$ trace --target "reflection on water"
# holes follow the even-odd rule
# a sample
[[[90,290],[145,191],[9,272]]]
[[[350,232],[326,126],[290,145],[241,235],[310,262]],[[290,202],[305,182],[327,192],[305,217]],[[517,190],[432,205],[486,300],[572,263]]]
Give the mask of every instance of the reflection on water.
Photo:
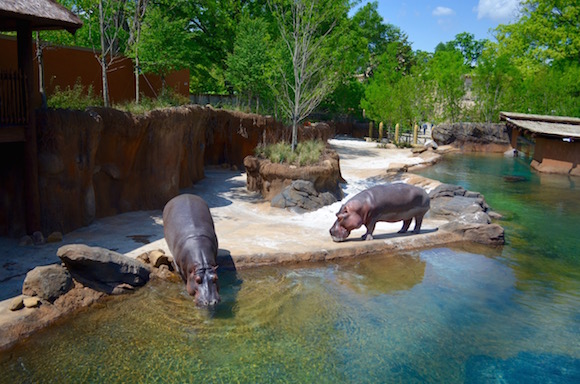
[[[576,229],[580,214],[577,188],[552,177],[548,189],[544,179],[503,158],[489,165],[477,157],[467,166],[453,165],[466,168],[463,187],[482,192],[492,207],[504,214],[509,244],[501,248],[466,245],[401,254],[387,254],[338,262],[220,272],[222,303],[212,312],[197,309],[181,284],[155,282],[128,297],[115,297],[69,321],[53,327],[0,356],[1,382],[11,382],[106,382],[311,382],[498,383],[580,383],[580,264],[575,253]],[[483,169],[478,181],[467,177],[476,165]],[[522,174],[524,181],[504,181],[502,176]],[[444,170],[434,168],[430,171],[445,174]]]

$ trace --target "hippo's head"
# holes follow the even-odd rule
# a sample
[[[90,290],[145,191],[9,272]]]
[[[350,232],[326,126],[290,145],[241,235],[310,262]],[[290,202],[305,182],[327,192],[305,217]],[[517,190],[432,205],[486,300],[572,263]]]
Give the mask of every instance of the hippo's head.
[[[363,222],[362,218],[353,203],[349,202],[341,207],[340,211],[336,215],[337,219],[333,225],[330,230],[330,234],[334,242],[339,242],[344,241],[350,234],[351,230],[359,228]]]
[[[194,296],[196,304],[199,306],[214,306],[220,302],[218,277],[216,271],[217,267],[208,267],[204,268],[199,268],[189,273],[186,284],[187,291],[189,295]]]

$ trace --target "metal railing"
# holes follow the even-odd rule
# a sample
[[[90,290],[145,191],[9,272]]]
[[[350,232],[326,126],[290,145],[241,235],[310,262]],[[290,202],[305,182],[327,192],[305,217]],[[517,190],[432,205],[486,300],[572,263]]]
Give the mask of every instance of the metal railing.
[[[14,71],[0,70],[0,126],[15,125],[25,125],[28,121],[27,110],[26,77],[19,71]]]

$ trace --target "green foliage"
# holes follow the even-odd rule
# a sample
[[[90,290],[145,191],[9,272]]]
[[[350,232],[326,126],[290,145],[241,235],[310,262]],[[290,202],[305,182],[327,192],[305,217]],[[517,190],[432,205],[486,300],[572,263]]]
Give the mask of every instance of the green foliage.
[[[229,81],[240,95],[244,95],[248,102],[248,106],[250,110],[253,97],[259,97],[265,93],[268,89],[267,78],[268,80],[268,73],[272,71],[271,57],[268,53],[270,37],[269,36],[267,25],[262,19],[254,19],[244,18],[237,29],[237,33],[232,54],[228,55],[227,62],[228,69],[226,73]]]
[[[103,102],[102,98],[94,93],[92,85],[88,87],[83,86],[79,77],[73,87],[68,86],[63,90],[58,86],[56,86],[52,94],[48,96],[47,101],[48,108],[61,109],[83,110],[88,107],[93,106],[102,106]]]
[[[533,72],[536,68],[550,62],[571,61],[578,63],[580,59],[580,6],[577,0],[570,1],[550,0],[524,0],[521,4],[521,11],[522,15],[517,22],[499,26],[496,30],[496,37],[498,41],[501,54],[509,54],[513,56],[516,64],[522,70],[528,69]]]
[[[454,40],[452,40],[446,43],[441,43],[436,46],[435,53],[446,51],[459,51],[464,58],[464,64],[469,67],[474,68],[477,64],[480,56],[486,44],[487,40],[475,40],[474,34],[463,32],[456,35]]]
[[[436,52],[432,60],[430,67],[430,77],[435,83],[435,94],[436,106],[440,111],[441,118],[452,122],[456,122],[460,120],[462,109],[462,99],[466,92],[464,85],[464,76],[466,72],[464,64],[464,58],[461,53],[455,50],[450,51],[445,50]]]
[[[171,12],[171,8],[167,7],[151,7],[145,17],[143,22],[139,52],[142,73],[154,73],[163,77],[167,75],[170,71],[185,68],[189,65],[188,47],[190,43],[190,38],[187,28],[187,20]],[[129,53],[131,57],[131,51]]]
[[[360,107],[361,100],[364,96],[365,89],[363,84],[359,80],[354,77],[350,77],[341,82],[337,87],[321,104],[317,109],[318,112],[322,112],[327,118],[336,117],[342,118],[353,117],[362,119],[362,111]]]
[[[474,118],[476,121],[493,122],[499,122],[499,111],[512,111],[517,109],[516,105],[518,97],[516,90],[521,82],[521,74],[518,70],[511,62],[509,56],[505,55],[498,56],[496,52],[490,47],[480,56],[478,66],[474,69],[473,83],[472,88],[476,98],[476,109]]]
[[[572,62],[549,66],[545,66],[533,74],[535,75],[525,78],[521,83],[520,87],[516,88],[518,96],[516,107],[514,109],[519,112],[553,115],[572,116],[580,117],[580,69],[580,64]]]
[[[291,143],[281,142],[264,146],[259,146],[254,150],[257,157],[268,159],[273,163],[284,163],[304,166],[317,164],[325,148],[325,143],[319,140],[310,140],[298,144],[295,151],[292,151]]]
[[[412,51],[407,35],[396,26],[385,22],[378,12],[378,1],[372,1],[351,12],[357,2],[346,0],[267,0],[245,1],[221,0],[148,0],[138,49],[142,70],[164,75],[173,69],[186,68],[190,70],[190,91],[202,93],[238,93],[243,100],[252,100],[252,110],[290,121],[304,119],[317,104],[316,111],[330,118],[360,117],[363,107],[367,116],[378,122],[384,120],[386,129],[398,123],[407,128],[420,121],[457,121],[465,118],[483,121],[497,121],[500,110],[534,113],[580,116],[580,33],[580,8],[578,1],[540,0],[522,0],[519,20],[495,29],[496,42],[475,39],[473,33],[458,33],[453,40],[438,45],[433,53]],[[57,0],[61,4],[77,13],[84,25],[73,35],[63,31],[41,31],[41,38],[46,44],[74,45],[101,50],[98,0]],[[134,57],[135,48],[129,38],[136,1],[103,0],[110,40],[105,45]],[[281,32],[293,30],[290,5],[314,4],[314,13],[308,17],[314,29],[307,34],[317,49],[302,57],[310,68],[321,69],[309,72],[306,79],[298,70],[303,61],[293,61],[292,53],[297,41],[291,33],[283,40]],[[63,95],[88,94],[76,85],[71,89],[59,90],[52,96],[53,102],[65,107],[73,106],[80,97]],[[465,75],[471,76],[475,107],[468,109],[463,101]],[[143,109],[176,104],[162,100],[157,101],[145,100]],[[305,93],[303,84],[308,84],[311,89]],[[296,91],[304,96],[296,99]],[[87,104],[101,104],[93,100]]]
[[[179,106],[188,104],[190,99],[180,94],[175,93],[172,88],[167,88],[156,98],[149,98],[142,95],[140,103],[138,104],[134,102],[124,103],[114,105],[114,108],[137,114],[142,114],[149,111],[157,109]]]

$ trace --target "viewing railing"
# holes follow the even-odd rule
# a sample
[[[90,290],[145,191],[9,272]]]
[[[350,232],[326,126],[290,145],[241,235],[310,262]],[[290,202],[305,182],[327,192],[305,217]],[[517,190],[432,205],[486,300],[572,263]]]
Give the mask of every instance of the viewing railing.
[[[26,125],[28,120],[27,111],[26,77],[19,71],[0,70],[0,126],[15,125]]]

